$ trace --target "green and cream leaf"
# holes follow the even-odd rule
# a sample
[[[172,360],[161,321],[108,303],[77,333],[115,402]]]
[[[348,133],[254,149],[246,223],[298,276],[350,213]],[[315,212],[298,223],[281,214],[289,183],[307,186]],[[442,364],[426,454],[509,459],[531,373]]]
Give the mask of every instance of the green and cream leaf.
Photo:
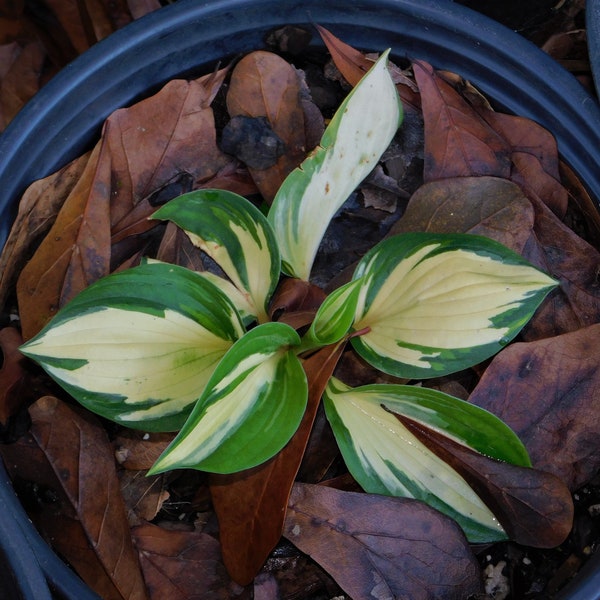
[[[275,236],[265,216],[245,198],[229,191],[214,189],[202,189],[184,194],[172,200],[155,212],[152,218],[172,221],[185,231],[194,245],[202,249],[220,266],[236,287],[246,297],[246,304],[253,307],[253,314],[260,323],[268,321],[267,304],[279,280],[281,266],[279,250]]]
[[[408,233],[391,237],[380,243],[364,256],[356,269],[354,278],[362,278],[365,282],[359,299],[354,328],[368,332],[351,340],[357,352],[372,365],[386,373],[405,378],[426,378],[454,372],[478,363],[501,350],[525,325],[549,291],[557,285],[555,281],[501,244],[484,237],[465,234]]]
[[[392,79],[387,68],[387,50],[360,81],[339,107],[323,135],[320,146],[296,169],[288,175],[275,197],[268,216],[277,237],[284,271],[290,275],[308,281],[316,253],[330,220],[358,185],[374,167],[394,136],[402,120],[402,106]]]
[[[298,428],[306,407],[308,393],[307,380],[300,361],[293,350],[301,342],[298,334],[288,325],[274,322],[260,325],[251,330],[230,349],[217,368],[192,413],[180,432],[151,469],[151,474],[178,468],[191,468],[220,473],[236,472],[261,464],[276,454],[289,440]]]
[[[48,326],[20,348],[23,353],[36,361],[57,381],[82,404],[94,412],[130,427],[154,431],[169,431],[178,429],[183,424],[218,363],[235,341],[243,335],[244,327],[235,308],[226,296],[207,280],[201,279],[193,272],[178,266],[158,262],[145,264],[101,279],[83,291],[60,311]]]
[[[362,283],[360,279],[347,283],[328,295],[319,308],[311,325],[303,340],[303,345],[314,347],[329,345],[337,342],[349,333],[354,321],[357,303]]]
[[[396,417],[393,412],[410,414],[412,418],[428,419],[427,412],[434,410],[429,406],[418,409],[419,396],[411,400],[409,386],[399,386],[393,391],[394,386],[386,386],[382,393],[377,393],[377,385],[353,389],[334,378],[328,384],[324,397],[326,413],[349,471],[363,488],[370,493],[416,498],[452,517],[460,524],[471,542],[488,542],[506,539],[506,534],[491,511],[463,478],[456,471],[419,441]],[[429,419],[439,426],[447,414],[432,415]],[[437,429],[445,434],[443,425]]]

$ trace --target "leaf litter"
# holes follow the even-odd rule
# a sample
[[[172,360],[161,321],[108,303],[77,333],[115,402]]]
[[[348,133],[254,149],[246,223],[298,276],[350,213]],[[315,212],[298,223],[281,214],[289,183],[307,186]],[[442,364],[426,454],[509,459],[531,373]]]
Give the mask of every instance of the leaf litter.
[[[123,431],[75,408],[17,356],[21,337],[8,321],[0,332],[2,353],[0,414],[5,443],[0,450],[18,490],[35,505],[31,519],[85,580],[105,598],[251,598],[327,598],[344,593],[350,597],[483,598],[480,549],[470,547],[454,522],[418,502],[361,493],[344,468],[318,401],[333,368],[352,374],[353,385],[372,382],[372,371],[338,347],[326,348],[303,364],[310,384],[310,408],[301,427],[285,450],[264,465],[238,475],[202,477],[181,475],[143,477],[172,436]],[[420,432],[424,441],[459,464],[466,478],[477,472],[481,493],[499,506],[518,542],[503,545],[527,557],[528,545],[549,548],[561,543],[571,528],[551,520],[555,512],[572,512],[570,491],[595,484],[600,460],[596,419],[600,302],[598,250],[564,223],[587,202],[574,175],[563,185],[556,143],[549,133],[525,118],[497,113],[467,81],[417,60],[403,69],[394,66],[395,80],[408,114],[404,125],[379,166],[336,216],[320,250],[315,284],[339,278],[381,237],[403,231],[468,232],[496,238],[561,280],[561,287],[514,343],[487,364],[426,385],[450,390],[497,414],[516,430],[529,450],[535,469],[528,474],[441,444],[430,431]],[[198,270],[214,267],[175,227],[147,220],[157,206],[188,190],[217,186],[269,203],[283,179],[315,145],[332,108],[373,62],[319,26],[332,59],[305,51],[289,62],[273,52],[254,51],[234,65],[191,81],[173,80],[154,96],[108,117],[96,147],[55,174],[32,185],[24,195],[15,224],[0,261],[0,301],[28,339],[77,292],[105,274],[136,264],[145,254]],[[299,327],[309,322],[321,300],[316,289],[283,289],[272,308],[280,318]],[[248,144],[246,123],[234,150],[222,144],[225,127],[241,117],[267,133],[265,155],[258,164],[245,164],[240,144]],[[31,426],[25,435],[15,435],[12,425],[28,406]],[[547,506],[529,503],[528,489],[542,490]],[[337,71],[335,81],[322,75]]]

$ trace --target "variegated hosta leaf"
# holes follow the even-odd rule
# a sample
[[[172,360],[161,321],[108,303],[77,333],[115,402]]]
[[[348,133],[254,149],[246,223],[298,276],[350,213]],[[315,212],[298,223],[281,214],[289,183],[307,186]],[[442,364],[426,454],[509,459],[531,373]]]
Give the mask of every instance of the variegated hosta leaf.
[[[350,330],[354,321],[359,292],[362,284],[362,280],[356,280],[348,283],[329,294],[319,308],[309,330],[305,336],[306,340],[303,339],[303,344],[321,346],[332,344],[343,338]]]
[[[151,469],[151,474],[178,468],[194,468],[215,473],[231,473],[258,465],[275,455],[290,439],[298,427],[306,407],[308,390],[305,373],[293,349],[300,341],[298,334],[288,325],[275,322],[260,325],[251,330],[230,349],[217,368],[184,427]]]
[[[359,263],[353,278],[362,278],[365,283],[359,299],[354,327],[357,331],[368,327],[368,333],[352,339],[353,346],[362,357],[378,369],[393,375],[406,378],[426,378],[454,372],[473,365],[498,352],[521,330],[550,290],[556,286],[555,281],[504,246],[488,238],[466,234],[407,233],[388,238],[373,248]]]
[[[208,281],[185,268],[158,262],[145,264],[101,279],[76,296],[38,335],[21,347],[22,352],[36,361],[64,388],[82,404],[94,412],[130,427],[154,431],[167,431],[179,429],[191,411],[191,407],[201,394],[210,376],[225,353],[244,332],[244,327],[236,310],[227,297]]]
[[[275,236],[265,216],[245,198],[229,191],[214,189],[205,189],[186,193],[172,200],[155,212],[152,218],[172,221],[186,232],[193,244],[205,251],[221,268],[245,297],[248,304],[254,307],[254,315],[261,322],[268,322],[267,309],[268,301],[278,282],[280,274],[280,256]]]
[[[456,471],[419,441],[396,417],[393,412],[408,415],[468,446],[467,438],[480,437],[474,432],[470,432],[458,422],[461,416],[466,414],[471,422],[476,414],[459,405],[459,413],[455,418],[448,409],[448,396],[437,399],[435,391],[419,392],[414,396],[410,386],[385,385],[379,392],[376,385],[352,389],[336,379],[331,379],[324,396],[326,413],[349,471],[364,489],[370,493],[416,498],[452,517],[460,524],[471,542],[497,541],[507,537],[494,515],[467,483]],[[482,415],[482,436],[490,435],[494,427],[493,416]],[[497,429],[511,448],[508,453],[513,455],[515,442],[502,426]],[[418,407],[425,398],[426,404]]]
[[[402,120],[402,106],[395,87],[387,68],[387,56],[390,51],[386,51],[361,80],[340,106],[323,135],[320,146],[296,169],[289,174],[276,195],[268,216],[277,237],[285,272],[292,276],[308,281],[313,262],[322,238],[331,219],[355,188],[375,166],[380,157],[391,141]]]

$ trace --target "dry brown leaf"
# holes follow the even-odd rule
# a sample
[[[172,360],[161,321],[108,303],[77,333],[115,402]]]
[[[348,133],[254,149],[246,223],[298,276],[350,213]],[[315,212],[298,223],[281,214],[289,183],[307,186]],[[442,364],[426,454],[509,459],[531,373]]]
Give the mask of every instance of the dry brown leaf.
[[[122,429],[114,440],[113,443],[116,458],[119,465],[126,469],[135,471],[142,470],[148,470],[156,461],[176,435],[173,433],[146,433],[136,430]]]
[[[272,459],[255,468],[229,475],[210,475],[210,490],[219,523],[219,534],[224,562],[232,578],[241,585],[250,584],[281,537],[289,495],[302,460],[322,394],[343,349],[343,344],[336,346],[325,347],[303,362],[309,385],[308,404],[299,428],[285,447]]]
[[[284,531],[286,538],[324,567],[351,598],[409,598],[413,600],[462,600],[481,591],[480,569],[461,530],[453,520],[417,501],[362,493],[344,492],[328,487],[296,483],[291,496]]]
[[[102,138],[95,148],[79,180],[67,198],[53,227],[21,274],[17,288],[24,338],[29,339],[70,299],[92,282],[109,273],[111,269],[111,235],[115,238],[134,227],[137,234],[154,227],[157,223],[146,219],[154,209],[149,203],[143,205],[143,219],[137,205],[182,173],[188,173],[193,179],[203,180],[215,174],[229,160],[217,148],[213,114],[210,104],[226,72],[222,70],[194,81],[172,80],[157,94],[126,109],[117,110],[106,121]],[[134,246],[127,248],[131,255],[135,254],[145,242],[143,238],[134,240]],[[115,252],[118,265],[128,258]]]
[[[50,176],[35,182],[29,187],[21,199],[18,208],[18,213],[8,238],[0,256],[0,306],[4,306],[9,294],[14,286],[20,272],[44,236],[52,226],[60,209],[80,177],[88,161],[90,154],[86,153]]]
[[[165,488],[165,478],[163,474],[151,477],[146,477],[145,472],[126,470],[119,473],[119,478],[121,486],[121,492],[128,511],[128,520],[131,526],[136,526],[153,520],[161,509],[163,505],[170,497],[169,493]]]
[[[17,293],[24,340],[29,339],[40,330],[62,305],[92,282],[109,272],[110,256],[109,198],[105,195],[94,198],[94,202],[90,202],[90,193],[97,177],[102,177],[102,168],[99,164],[102,141],[93,150],[80,178],[72,189],[61,209],[51,229],[44,239],[33,258],[23,268],[17,284]]]
[[[3,48],[0,54],[0,60],[3,64],[0,74],[0,131],[4,130],[8,124],[21,109],[34,95],[40,89],[41,81],[40,76],[45,58],[45,52],[39,43],[31,41],[22,46],[14,42],[7,47]]]
[[[12,327],[6,327],[0,330],[0,425],[6,426],[9,418],[16,413],[26,400],[23,384],[25,374],[22,364],[23,356],[18,349],[22,342],[22,338],[18,330]]]
[[[419,61],[413,63],[413,68],[420,91],[425,131],[425,150],[424,181],[456,177],[487,175],[505,178],[510,177],[510,147],[494,129],[486,123],[458,92],[438,75],[429,64]]]
[[[349,84],[354,87],[375,62],[373,58],[366,57],[363,53],[342,41],[322,26],[316,25],[317,29],[330,53],[336,67]],[[417,86],[403,71],[389,62],[389,70],[405,108],[416,112],[420,112],[420,98]]]
[[[571,493],[561,479],[550,473],[536,469],[520,467],[487,457],[440,433],[404,416],[395,414],[397,418],[425,445],[460,474],[478,495],[490,508],[511,540],[521,544],[539,548],[554,548],[564,541],[572,529],[574,509]]]
[[[103,428],[91,414],[80,409],[74,410],[58,399],[48,396],[40,399],[30,408],[32,423],[30,434],[11,445],[0,445],[0,449],[12,478],[34,482],[45,495],[32,517],[58,553],[74,567],[85,582],[105,600],[145,600],[147,596],[136,553],[132,543],[126,512],[117,477],[112,449]]]
[[[553,473],[567,483],[571,490],[575,490],[596,474],[600,465],[600,424],[598,418],[600,407],[600,323],[574,332],[529,343],[517,343],[508,347],[495,357],[470,396],[470,401],[496,414],[514,430],[526,446],[535,468]]]
[[[147,586],[152,600],[176,599],[181,600],[228,600],[235,597],[241,600],[248,600],[242,589],[230,580],[221,560],[219,542],[206,533],[195,531],[180,531],[166,530],[150,523],[133,528],[132,532],[139,555]]]
[[[600,253],[563,223],[556,216],[545,204],[532,196],[531,201],[535,211],[535,221],[533,233],[522,253],[529,261],[559,280],[561,286],[552,292],[523,332],[524,339],[529,341],[561,334],[600,322]]]
[[[274,166],[261,170],[248,168],[264,199],[268,202],[272,200],[287,175],[302,162],[310,148],[306,147],[304,115],[300,97],[301,86],[299,77],[295,69],[283,59],[275,54],[264,51],[256,51],[247,55],[238,63],[233,71],[227,96],[227,107],[230,117],[244,116],[251,117],[266,117],[273,131],[285,143],[285,151]]]
[[[426,231],[438,233],[469,233],[487,236],[506,245],[515,251],[521,253],[532,232],[534,220],[534,211],[530,201],[526,198],[519,186],[505,179],[483,176],[444,179],[424,184],[413,195],[402,218],[391,228],[390,234],[402,233],[412,231]]]

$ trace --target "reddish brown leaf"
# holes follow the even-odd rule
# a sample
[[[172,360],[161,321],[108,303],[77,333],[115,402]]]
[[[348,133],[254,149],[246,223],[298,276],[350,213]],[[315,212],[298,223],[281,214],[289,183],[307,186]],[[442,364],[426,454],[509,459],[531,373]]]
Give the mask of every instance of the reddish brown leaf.
[[[0,446],[1,451],[13,479],[33,482],[44,492],[46,500],[39,503],[37,512],[31,515],[54,547],[77,571],[82,578],[105,600],[132,600],[148,598],[131,539],[125,506],[120,491],[114,463],[112,448],[101,425],[88,412],[72,409],[55,397],[42,397],[30,409],[32,421],[31,434],[12,445]]]
[[[51,227],[61,207],[81,176],[91,154],[87,153],[53,174],[32,184],[27,190],[19,202],[18,213],[6,243],[0,256],[0,306],[3,306],[22,269],[43,237]]]
[[[217,148],[213,114],[209,105],[227,71],[221,71],[193,81],[172,80],[157,94],[126,109],[119,109],[107,119],[102,138],[94,150],[81,177],[67,198],[53,227],[21,274],[18,285],[19,308],[23,321],[23,338],[28,339],[38,331],[60,307],[89,284],[110,272],[111,240],[124,231],[140,233],[157,225],[145,218],[154,210],[149,203],[138,210],[138,204],[182,173],[187,173],[193,179],[205,179],[215,174],[229,160]],[[133,255],[145,241],[142,236],[129,251]],[[119,256],[118,263],[126,259]]]
[[[18,330],[12,327],[6,327],[0,330],[0,425],[6,426],[9,418],[17,412],[26,398],[23,392],[24,372],[21,362],[24,356],[17,350],[22,343],[22,338]]]
[[[186,233],[172,222],[169,222],[166,227],[156,257],[159,260],[182,266],[197,271],[203,271],[204,269],[201,250],[193,244]]]
[[[322,486],[295,484],[291,497],[283,535],[324,567],[351,598],[393,598],[461,600],[481,591],[480,571],[477,563],[462,532],[455,522],[416,500],[341,491]]]
[[[146,433],[136,430],[129,430],[125,429],[120,431],[118,436],[114,439],[113,444],[117,461],[123,468],[130,470],[148,470],[154,463],[173,439],[175,435],[174,433]]]
[[[246,598],[239,587],[229,579],[221,559],[218,541],[205,533],[196,531],[178,531],[166,530],[152,524],[145,524],[131,529],[139,555],[145,579],[152,600],[174,599],[197,600],[227,600],[231,598]]]
[[[329,52],[336,67],[349,84],[354,87],[374,63],[373,59],[366,56],[358,50],[347,44],[335,36],[328,30],[322,26],[316,25],[318,31]],[[418,112],[420,111],[420,98],[416,85],[404,72],[390,62],[389,69],[405,108]]]
[[[489,458],[404,416],[395,415],[415,436],[461,475],[493,512],[509,537],[518,543],[539,548],[552,548],[562,544],[572,528],[574,508],[571,494],[563,481],[553,474],[535,469],[520,467]]]
[[[600,426],[598,418],[600,406],[600,325],[596,324],[571,333],[534,342],[513,344],[496,356],[470,396],[470,401],[494,413],[506,422],[519,436],[529,451],[534,467],[553,473],[567,483],[571,490],[576,489],[596,474],[600,465]]]
[[[51,229],[44,239],[33,258],[26,264],[18,280],[17,290],[23,335],[25,341],[38,332],[60,307],[91,282],[109,272],[110,251],[109,200],[107,196],[94,198],[94,202],[89,202],[90,194],[94,180],[103,170],[98,161],[102,145],[101,141],[93,151],[80,178],[67,197]]]
[[[269,307],[269,315],[271,319],[284,322],[297,329],[312,322],[316,313],[326,296],[322,289],[315,285],[305,281],[293,278],[282,280],[274,294]]]
[[[33,96],[40,88],[41,84],[40,78],[45,58],[45,52],[38,42],[29,42],[22,46],[14,42],[0,54],[0,59],[4,67],[0,73],[0,131],[4,130],[8,124],[20,110]]]
[[[530,192],[542,199],[560,219],[564,217],[568,202],[568,196],[567,191],[560,182],[558,148],[555,140],[551,133],[532,120],[522,117],[497,112],[481,107],[478,111],[481,116],[511,147],[511,159],[513,164],[510,179],[521,186],[526,192]]]
[[[505,178],[510,177],[510,147],[494,129],[488,125],[456,90],[434,72],[429,64],[420,61],[412,64],[421,95],[425,134],[425,151],[424,178],[426,182],[444,178],[489,175]]]
[[[599,275],[600,253],[559,220],[549,208],[538,199],[532,197],[531,201],[535,211],[535,221],[533,233],[523,251],[523,255],[534,264],[559,280],[561,286],[552,293],[538,311],[523,333],[525,339],[529,341],[573,331],[600,321],[600,294]]]
[[[402,218],[391,228],[391,234],[413,231],[427,231],[439,233],[469,233],[487,236],[500,242],[521,253],[533,229],[534,213],[532,205],[517,185],[505,179],[483,176],[444,179],[424,184],[413,195]]]
[[[147,478],[144,471],[138,471],[124,470],[119,473],[119,479],[121,487],[121,491],[128,513],[128,520],[131,526],[136,526],[154,519],[170,496],[169,492],[165,488],[166,478],[164,474]]]
[[[561,160],[560,165],[560,170],[561,180],[568,190],[570,200],[572,200],[582,215],[582,221],[580,225],[585,228],[585,233],[581,236],[597,248],[600,248],[600,212],[598,209],[597,204],[592,198],[589,193],[573,170],[565,163]]]
[[[232,578],[241,585],[247,585],[254,579],[267,557],[281,537],[289,495],[301,462],[323,391],[343,350],[343,344],[321,349],[303,363],[309,386],[308,405],[300,426],[290,441],[274,458],[255,468],[230,475],[211,475],[210,488],[214,506],[219,522],[220,538],[224,562]]]
[[[308,150],[306,146],[304,118],[304,113],[300,100],[300,83],[298,75],[291,65],[275,54],[263,51],[256,51],[245,56],[236,66],[232,74],[227,99],[227,106],[230,116],[266,117],[273,131],[285,143],[285,151],[273,167],[261,170],[248,168],[262,195],[267,202],[271,201],[287,175],[302,162]]]

